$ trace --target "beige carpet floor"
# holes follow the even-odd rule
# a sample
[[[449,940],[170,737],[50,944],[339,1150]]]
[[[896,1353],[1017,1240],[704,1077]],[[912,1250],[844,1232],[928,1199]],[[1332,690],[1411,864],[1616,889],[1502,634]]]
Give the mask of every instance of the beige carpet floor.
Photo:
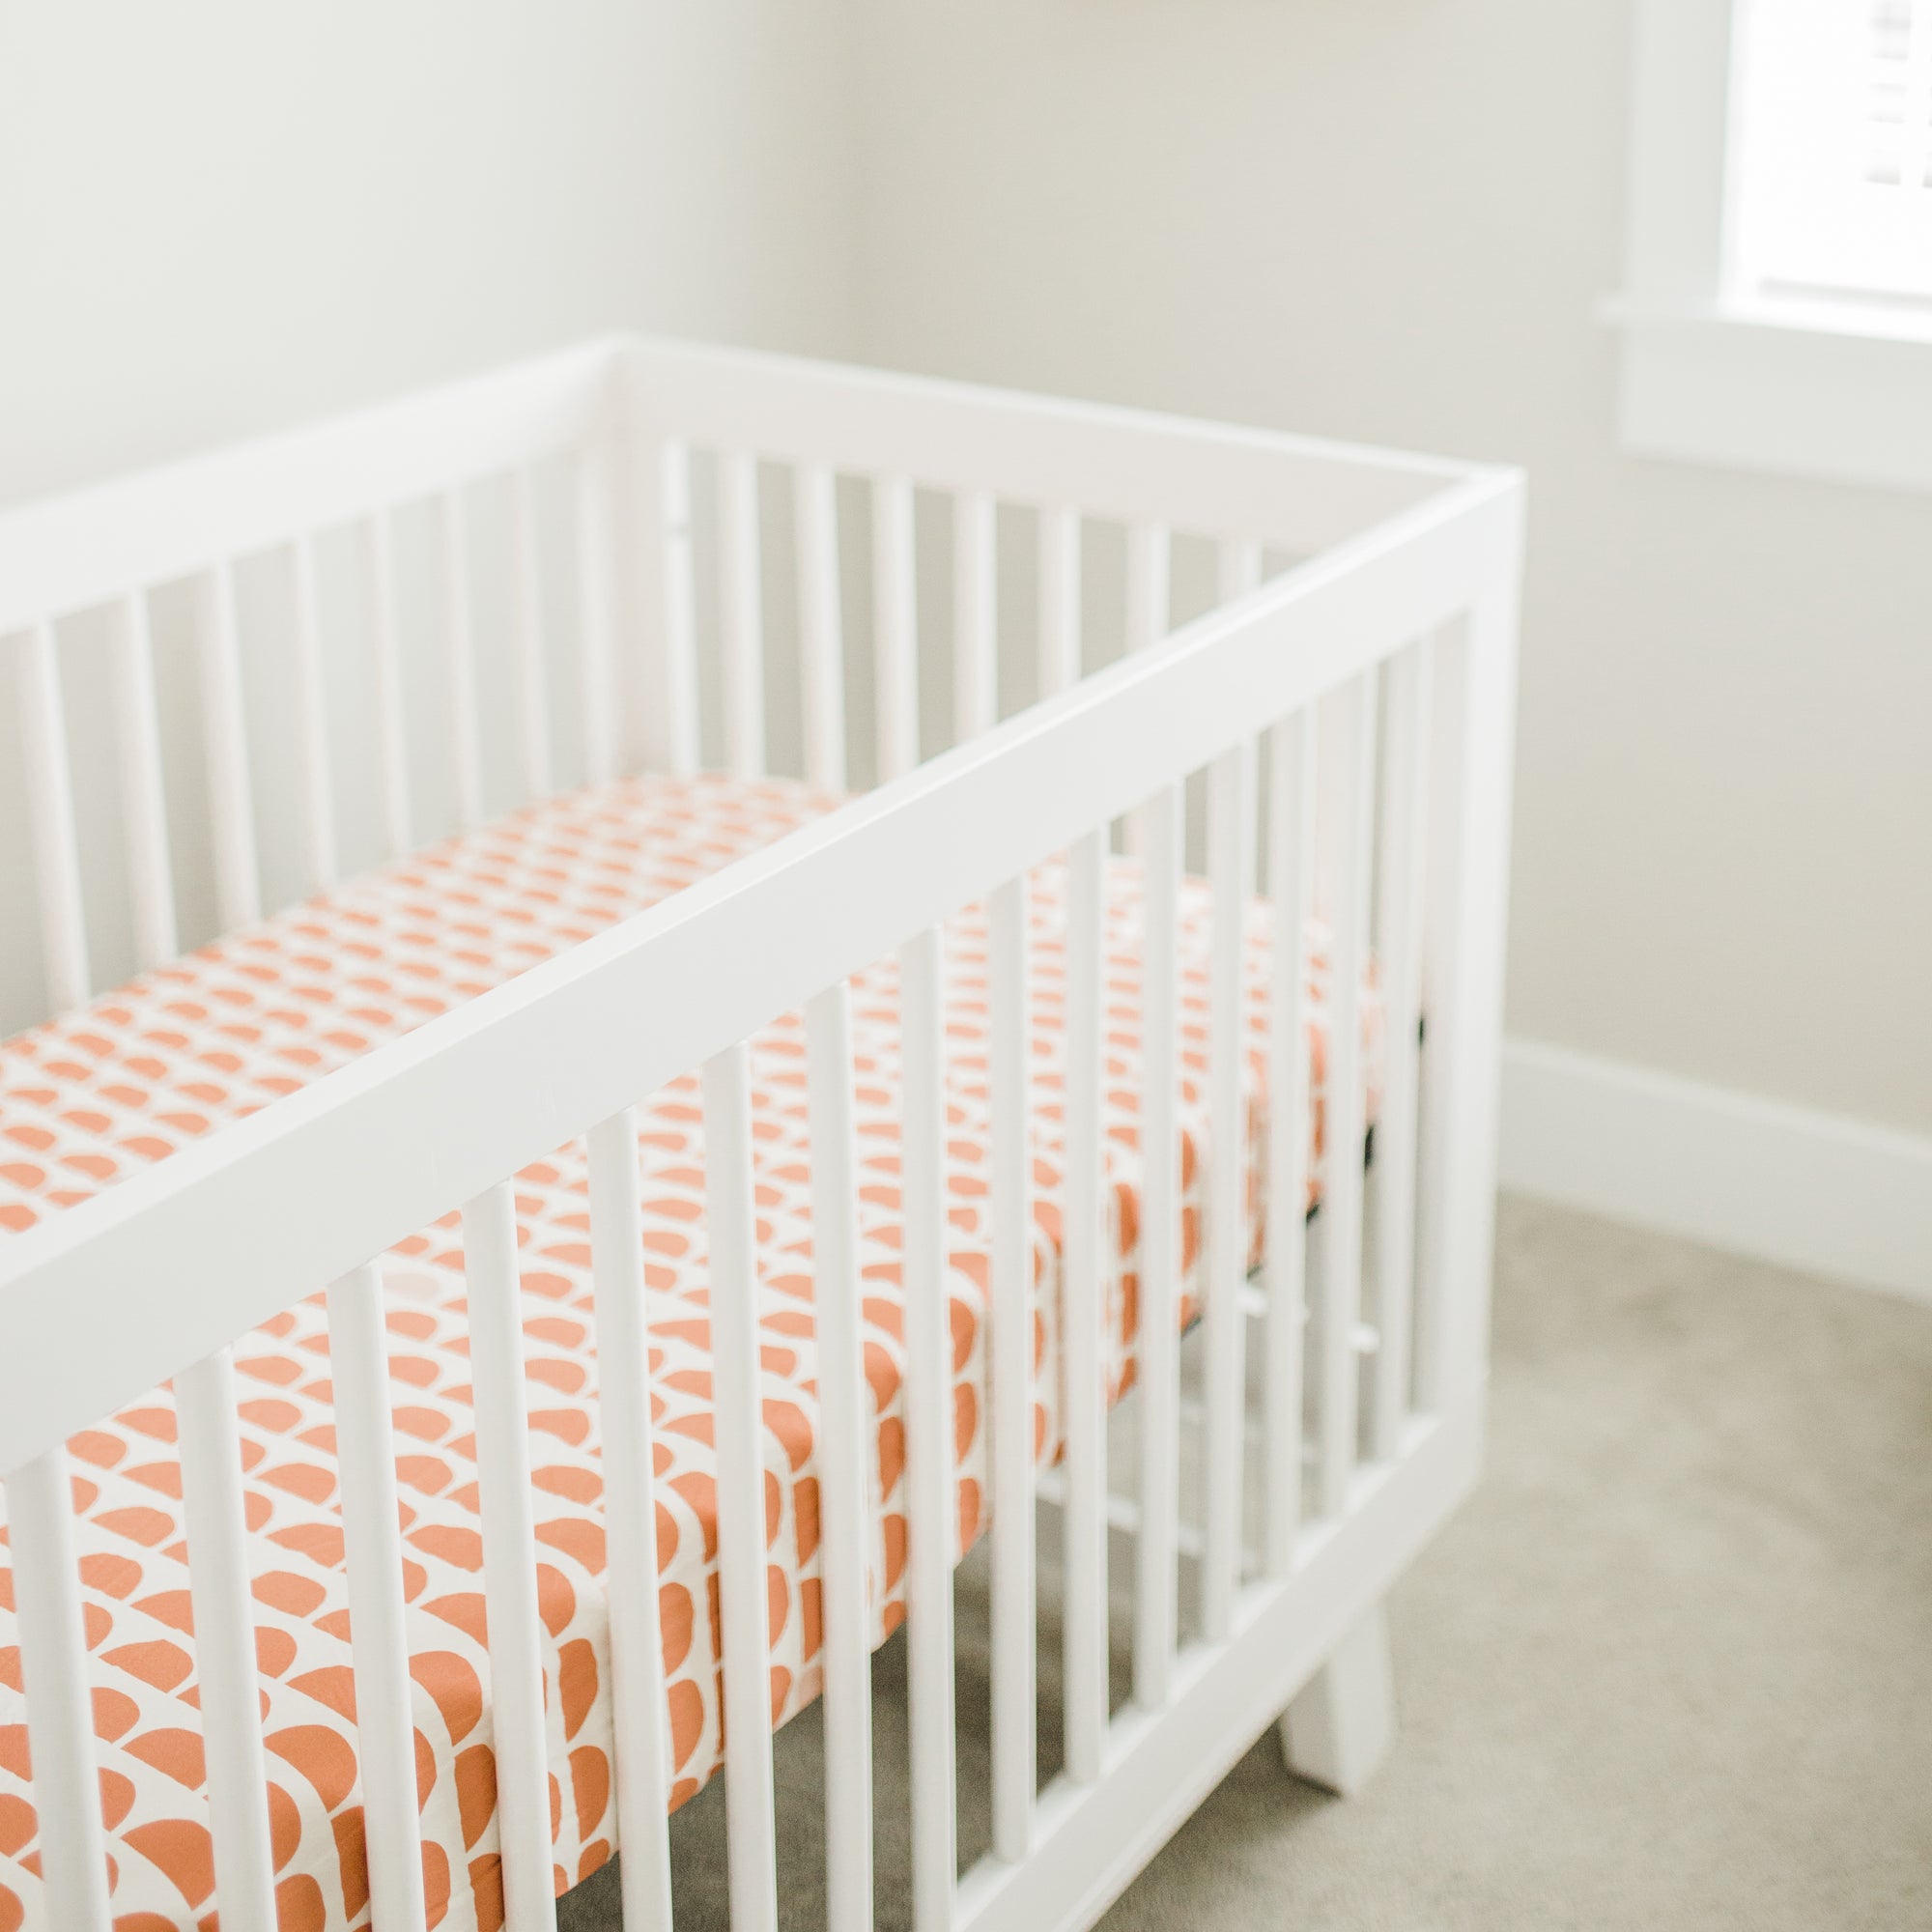
[[[1108,1932],[1293,1927],[1299,1932],[1544,1932],[1610,1927],[1819,1932],[1932,1927],[1932,1311],[1539,1206],[1507,1202],[1499,1234],[1491,1443],[1482,1489],[1395,1594],[1391,1607],[1402,1735],[1370,1790],[1345,1804],[1291,1780],[1265,1735],[1102,1921]],[[780,1736],[782,1923],[802,1930],[823,1925],[816,1719],[810,1712]],[[902,1655],[895,1644],[878,1658],[880,1925],[905,1923]],[[725,1924],[722,1787],[713,1786],[673,1824],[679,1932]],[[980,1786],[985,1722],[971,1581],[962,1582],[961,1789]],[[613,1932],[620,1922],[613,1867],[565,1900],[565,1932]],[[961,1838],[983,1839],[983,1818],[966,1815]]]

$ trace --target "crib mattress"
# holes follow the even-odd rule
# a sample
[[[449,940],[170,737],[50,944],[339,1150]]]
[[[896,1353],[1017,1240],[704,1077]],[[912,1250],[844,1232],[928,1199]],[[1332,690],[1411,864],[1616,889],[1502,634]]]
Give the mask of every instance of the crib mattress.
[[[0,1232],[27,1228],[784,834],[837,802],[782,781],[630,779],[537,806],[355,881],[0,1046]],[[364,1923],[367,1889],[325,1311],[318,1293],[236,1346],[278,1904],[285,1932]],[[130,1932],[206,1923],[213,1889],[172,1396],[165,1387],[73,1440],[75,1510],[117,1925]],[[454,1213],[400,1244],[385,1262],[429,1923],[488,1931],[503,1920],[459,1219]],[[525,1170],[516,1180],[545,1647],[554,1885],[563,1891],[616,1850],[585,1159],[578,1143]],[[722,1763],[719,1609],[700,1108],[695,1072],[639,1107],[655,1427],[661,1605],[677,1805]],[[774,1719],[782,1722],[817,1694],[821,1639],[804,1025],[790,1014],[753,1039]],[[888,960],[853,982],[866,1355],[877,1446],[875,1640],[902,1618],[905,1569],[895,968]],[[983,1526],[987,1150],[985,925],[974,908],[948,926],[949,1262],[959,1546]],[[1049,865],[1031,880],[1037,1455],[1056,1454],[1065,874]],[[1110,1230],[1108,1341],[1115,1392],[1132,1378],[1138,1203],[1139,903],[1132,867],[1121,864],[1109,889],[1106,1121]],[[10,1571],[0,1567],[0,1932],[43,1925]],[[1206,1096],[1208,895],[1193,881],[1182,888],[1184,1262],[1197,1265],[1208,1149]],[[1245,1146],[1251,1241],[1260,1241],[1267,908],[1249,908]],[[1296,1131],[1321,1137],[1325,962],[1309,935],[1314,1107]]]

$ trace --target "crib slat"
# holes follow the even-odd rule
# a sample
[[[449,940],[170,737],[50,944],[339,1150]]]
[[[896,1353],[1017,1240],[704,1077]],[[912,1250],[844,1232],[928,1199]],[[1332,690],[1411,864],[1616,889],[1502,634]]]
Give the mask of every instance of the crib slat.
[[[800,608],[803,713],[808,781],[824,791],[839,792],[845,788],[843,637],[835,478],[824,465],[807,464],[797,470],[795,523]]]
[[[544,631],[542,566],[532,475],[527,467],[516,469],[511,477],[511,542],[515,587],[516,656],[518,679],[518,746],[521,787],[526,800],[545,799],[551,791],[548,688]],[[586,717],[594,710],[601,721],[611,708],[601,680],[586,664]],[[602,630],[585,612],[586,638]],[[595,575],[594,563],[585,580]]]
[[[721,606],[724,707],[727,766],[735,777],[760,777],[766,768],[763,675],[763,638],[756,458],[734,450],[719,457],[721,533]]]
[[[42,621],[26,636],[20,666],[24,763],[28,785],[47,990],[56,1010],[65,1010],[83,1004],[92,990],[72,790],[59,667],[52,621]]]
[[[529,1454],[515,1199],[512,1183],[501,1181],[469,1203],[463,1210],[463,1237],[475,1404],[485,1596],[506,1919],[513,1932],[554,1927],[554,1913],[544,1712],[545,1694]]]
[[[954,500],[954,743],[961,743],[990,728],[997,720],[996,568],[996,511],[992,496],[980,491],[962,491]]]
[[[305,881],[311,894],[323,892],[336,881],[336,852],[328,753],[326,691],[324,681],[312,538],[305,534],[295,540],[292,555],[295,603],[295,656],[298,772]]]
[[[755,1227],[748,1049],[742,1041],[708,1060],[702,1071],[719,1519],[719,1556],[724,1632],[724,1697],[729,1740],[725,1762],[730,1921],[734,1932],[775,1932],[778,1924],[762,1416]]]
[[[1345,1507],[1355,1462],[1358,1396],[1355,1332],[1360,1311],[1365,1101],[1362,1048],[1362,973],[1366,962],[1376,709],[1375,674],[1372,669],[1322,701],[1320,765],[1321,791],[1317,852],[1317,907],[1331,929],[1331,958],[1321,1199],[1315,1224],[1320,1259],[1314,1324],[1319,1351],[1319,1493],[1323,1516],[1338,1517]]]
[[[105,1847],[97,1773],[86,1640],[73,1531],[73,1500],[65,1448],[57,1446],[6,1478],[6,1499],[43,1881],[46,1925],[71,1932],[108,1932],[110,1913]]]
[[[363,1785],[372,1923],[403,1932],[420,1932],[425,1922],[402,1548],[382,1276],[376,1264],[366,1264],[338,1278],[327,1290],[327,1309],[349,1592],[359,1773]]]
[[[1130,527],[1128,539],[1126,644],[1130,651],[1146,647],[1166,635],[1170,627],[1171,592],[1171,537],[1166,526],[1141,523]]]
[[[242,1448],[231,1350],[221,1349],[174,1378],[198,1684],[220,1923],[229,1932],[274,1932],[276,1912],[242,1472]]]
[[[403,857],[412,846],[409,764],[403,702],[392,530],[389,512],[382,511],[368,520],[366,567],[371,595],[371,625],[383,815],[387,857]]]
[[[1245,917],[1252,874],[1253,766],[1251,746],[1244,743],[1222,753],[1211,768],[1209,789],[1209,861],[1212,911],[1209,1013],[1209,1151],[1204,1317],[1208,1428],[1202,1577],[1204,1634],[1210,1642],[1230,1635],[1242,1558],[1246,1317],[1242,1304],[1247,1270],[1246,1167],[1242,1080],[1245,1050],[1243,974]]]
[[[1377,1131],[1375,1314],[1378,1336],[1372,1387],[1371,1441],[1378,1459],[1395,1454],[1408,1410],[1416,1221],[1421,951],[1428,789],[1427,755],[1433,661],[1433,642],[1425,636],[1390,665],[1381,813],[1383,844],[1376,924],[1384,1000],[1385,1071]]]
[[[592,1128],[588,1137],[591,1236],[610,1603],[613,1721],[624,1921],[668,1932],[672,1920],[668,1816],[671,1762],[662,1662],[648,1341],[636,1116],[628,1107]]]
[[[865,1375],[857,1212],[859,1174],[855,1134],[849,990],[841,980],[814,997],[806,1008],[810,1124],[815,1332],[820,1423],[819,1456],[827,1869],[826,1923],[868,1932],[873,1920],[869,1641],[873,1623],[867,1560],[875,1463],[870,1453],[872,1402]]]
[[[224,932],[252,923],[260,918],[260,889],[232,564],[217,563],[201,582],[202,602],[200,635],[204,727],[210,764],[211,810],[214,841],[218,913]]]
[[[613,643],[614,500],[611,453],[605,441],[595,440],[579,452],[574,471],[581,625],[581,712],[586,779],[592,783],[606,782],[616,771],[616,730],[619,709]]]
[[[1179,1238],[1179,889],[1182,830],[1182,792],[1172,785],[1152,796],[1137,814],[1144,892],[1142,1144],[1145,1198],[1139,1262],[1138,1384],[1141,1390],[1139,1455],[1140,1523],[1136,1544],[1136,1601],[1134,1626],[1134,1695],[1143,1710],[1164,1709],[1171,1694],[1178,1622]]]
[[[665,725],[670,772],[680,775],[696,772],[699,763],[696,618],[689,448],[683,441],[668,440],[661,447],[659,457],[659,491],[663,521],[665,667],[667,718]]]
[[[994,1852],[1010,1862],[1024,1859],[1031,1844],[1037,1759],[1035,1520],[1034,1264],[1028,987],[1028,880],[1022,875],[996,888],[989,901],[989,1052],[991,1155],[990,1393],[991,1530],[991,1770]]]
[[[1307,1161],[1309,1116],[1305,933],[1312,905],[1316,772],[1313,711],[1304,711],[1274,725],[1269,735],[1268,897],[1274,918],[1270,967],[1267,1086],[1270,1119],[1264,1209],[1266,1307],[1264,1331],[1264,1572],[1272,1578],[1289,1574],[1300,1514],[1302,1476],[1302,1347],[1305,1299]]]
[[[1078,511],[1067,507],[1050,507],[1039,512],[1039,539],[1038,690],[1042,698],[1071,687],[1078,680],[1080,667],[1081,590],[1080,522]]]
[[[1216,550],[1220,599],[1224,603],[1233,601],[1258,587],[1262,580],[1263,551],[1260,542],[1243,538],[1230,538],[1222,541]]]
[[[916,1932],[946,1932],[952,1921],[956,1871],[952,1568],[957,1541],[951,1334],[946,1257],[944,1028],[945,962],[942,931],[930,927],[901,946],[899,957],[903,1096],[902,1184],[905,1229],[903,1268],[907,1365],[905,1385],[908,1651],[911,1759],[913,1923]]]
[[[442,581],[443,636],[450,760],[458,830],[473,829],[483,818],[482,762],[476,684],[466,512],[461,489],[452,489],[439,497]]]
[[[1106,1493],[1102,1346],[1105,1290],[1105,1186],[1102,1112],[1105,829],[1082,837],[1070,851],[1067,892],[1065,1231],[1063,1348],[1065,1425],[1065,1700],[1066,1774],[1074,1783],[1090,1783],[1098,1777],[1108,1701]]]
[[[877,698],[877,759],[879,782],[886,782],[918,763],[919,723],[916,586],[912,488],[904,477],[879,477],[873,485],[874,617]]]
[[[137,589],[124,600],[115,629],[115,709],[118,754],[123,782],[134,932],[138,963],[146,971],[173,957],[178,950],[173,879],[168,838],[149,614],[145,593]]]

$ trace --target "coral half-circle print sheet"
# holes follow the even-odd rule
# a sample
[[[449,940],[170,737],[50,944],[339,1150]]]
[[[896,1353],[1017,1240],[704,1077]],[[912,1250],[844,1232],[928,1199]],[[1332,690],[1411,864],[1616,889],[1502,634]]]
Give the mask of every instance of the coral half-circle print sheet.
[[[786,781],[703,777],[629,779],[529,809],[341,887],[0,1046],[0,1235],[28,1228],[789,832],[838,802]],[[343,1932],[367,1921],[368,1892],[327,1326],[320,1294],[287,1310],[235,1346],[273,1856],[283,1932]],[[210,1926],[216,1906],[172,1394],[165,1387],[73,1438],[74,1511],[115,1922],[125,1932]],[[400,1244],[384,1262],[429,1922],[487,1932],[503,1919],[461,1230],[455,1212]],[[543,1618],[554,1883],[561,1892],[612,1856],[616,1830],[585,1155],[574,1143],[515,1179]],[[638,1107],[651,1354],[660,1599],[677,1805],[722,1764],[720,1630],[701,1109],[695,1070]],[[808,1114],[803,1024],[791,1014],[752,1041],[773,1716],[781,1723],[817,1694],[821,1639]],[[897,977],[887,960],[853,981],[866,1366],[877,1460],[871,1544],[877,1640],[904,1614]],[[948,924],[947,1179],[958,1540],[969,1546],[985,1522],[985,1298],[988,1259],[987,930],[977,907]],[[1057,1454],[1056,1346],[1063,1076],[1064,871],[1048,864],[1031,878],[1030,984],[1037,1455]],[[1131,1378],[1137,1249],[1140,907],[1135,873],[1124,860],[1110,872],[1106,1022],[1110,1372],[1117,1394]],[[54,1932],[43,1909],[12,1573],[0,1548],[0,1932]],[[1186,1262],[1197,1264],[1206,1162],[1208,893],[1183,886],[1183,1162]],[[1253,1241],[1260,1238],[1267,910],[1248,908],[1244,1160]],[[1320,932],[1308,936],[1315,1142],[1321,1136],[1326,963]],[[1368,1065],[1378,1060],[1378,1010],[1369,998]]]

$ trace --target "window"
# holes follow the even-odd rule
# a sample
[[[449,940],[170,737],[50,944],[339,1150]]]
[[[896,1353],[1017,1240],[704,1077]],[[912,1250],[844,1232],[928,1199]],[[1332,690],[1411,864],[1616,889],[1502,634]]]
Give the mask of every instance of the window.
[[[1894,487],[1932,490],[1932,0],[1637,0],[1627,283],[1609,313],[1623,330],[1621,440],[1633,452]]]
[[[1746,0],[1735,60],[1732,271],[1740,288],[1769,297],[1812,295],[1922,301],[1932,299],[1932,0]]]

